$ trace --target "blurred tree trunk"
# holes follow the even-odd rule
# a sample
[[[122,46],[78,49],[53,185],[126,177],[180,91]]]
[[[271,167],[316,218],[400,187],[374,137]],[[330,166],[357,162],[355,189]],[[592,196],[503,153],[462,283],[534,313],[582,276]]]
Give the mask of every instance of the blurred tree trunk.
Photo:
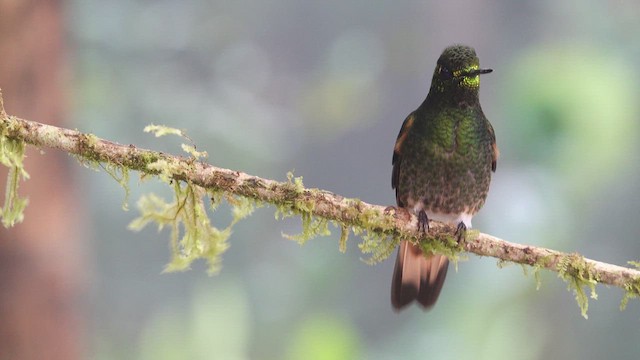
[[[29,204],[25,213],[25,221],[11,229],[0,230],[0,359],[80,359],[83,353],[81,337],[84,326],[82,322],[84,310],[81,298],[84,273],[82,259],[84,252],[79,240],[83,222],[80,210],[74,200],[73,188],[66,155],[52,151],[41,155],[38,150],[28,148],[26,167],[32,178],[22,184],[19,192],[29,197]],[[6,113],[61,126],[65,118],[66,98],[64,57],[65,53],[62,1],[42,0],[0,0],[0,87],[3,91]],[[2,169],[1,176],[4,182],[6,171]]]

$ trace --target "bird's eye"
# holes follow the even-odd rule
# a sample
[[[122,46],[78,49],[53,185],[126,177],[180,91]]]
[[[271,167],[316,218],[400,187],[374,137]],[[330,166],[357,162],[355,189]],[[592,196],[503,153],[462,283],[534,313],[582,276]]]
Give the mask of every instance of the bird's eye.
[[[441,79],[445,80],[449,80],[453,77],[451,72],[446,67],[442,66],[440,68],[440,75]]]

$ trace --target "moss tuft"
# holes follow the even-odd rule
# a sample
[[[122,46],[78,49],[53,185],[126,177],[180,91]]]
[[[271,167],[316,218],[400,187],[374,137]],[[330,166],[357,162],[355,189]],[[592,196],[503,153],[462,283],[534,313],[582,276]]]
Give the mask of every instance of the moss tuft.
[[[110,163],[106,163],[105,165],[101,164],[99,165],[125,190],[125,196],[122,203],[122,208],[125,212],[129,210],[128,203],[130,194],[129,179],[129,169],[123,166]]]
[[[620,306],[620,310],[624,310],[628,303],[629,299],[636,298],[640,298],[640,276],[639,278],[631,279],[627,281],[624,285],[625,293],[621,301]],[[628,261],[628,264],[633,266],[638,269],[640,269],[640,262],[636,261]]]
[[[303,182],[303,178],[302,176],[298,177],[295,177],[292,171],[289,171],[287,174],[288,183],[292,185],[293,185],[293,189],[296,193],[300,193],[304,191],[305,190]]]
[[[351,229],[347,226],[343,225],[340,226],[337,222],[333,222],[333,224],[341,229],[341,234],[339,242],[339,251],[343,253],[346,253],[347,247],[347,241],[349,236],[350,230]]]
[[[352,229],[355,235],[361,236],[362,240],[358,245],[363,254],[370,254],[369,259],[363,259],[364,262],[371,265],[381,262],[390,256],[399,243],[399,240],[391,236],[364,228],[363,227],[353,226]]]
[[[10,139],[2,135],[0,138],[0,163],[9,168],[7,179],[5,194],[5,201],[0,213],[3,225],[7,228],[14,226],[15,224],[23,221],[24,215],[24,210],[28,203],[28,199],[19,196],[18,191],[20,180],[25,180],[30,177],[24,168],[25,147],[25,143],[21,141]]]
[[[287,239],[296,241],[300,244],[304,244],[309,240],[319,236],[328,236],[332,234],[328,228],[328,220],[321,218],[311,216],[309,213],[301,213],[300,215],[302,219],[302,231],[298,234],[293,235],[282,233],[283,237],[287,238]]]
[[[597,300],[597,295],[595,288],[598,281],[594,274],[592,266],[586,262],[583,256],[574,253],[561,257],[558,262],[556,267],[558,271],[558,277],[562,278],[568,285],[568,290],[573,290],[574,294],[582,315],[585,319],[588,318],[587,312],[589,300],[583,288],[588,287],[591,293],[590,297]]]
[[[628,303],[629,299],[636,298],[640,298],[640,278],[636,278],[628,281],[624,284],[625,293],[621,301],[620,306],[620,310],[624,310]]]
[[[199,160],[208,157],[208,153],[205,151],[197,151],[195,145],[193,145],[181,144],[181,146],[182,150],[192,156],[194,159]]]
[[[300,233],[294,235],[282,233],[285,238],[296,241],[301,244],[305,243],[309,240],[319,236],[327,236],[332,235],[328,227],[329,220],[312,215],[316,205],[315,201],[317,189],[305,189],[302,181],[302,177],[294,177],[293,172],[288,172],[287,177],[288,181],[284,185],[283,201],[275,204],[276,209],[275,218],[280,219],[296,216],[300,216],[302,221],[302,229]],[[303,195],[301,200],[299,195]]]
[[[193,261],[200,259],[206,260],[209,266],[208,273],[213,274],[219,270],[220,264],[220,256],[228,247],[227,241],[231,233],[232,224],[222,230],[211,225],[206,210],[204,199],[207,192],[202,188],[186,183],[182,184],[176,181],[173,185],[175,200],[168,202],[154,194],[145,195],[140,198],[138,205],[141,215],[130,223],[129,228],[136,231],[140,230],[150,223],[155,223],[160,231],[166,226],[171,228],[171,244],[172,258],[169,264],[165,267],[165,271],[180,271],[188,269]]]
[[[233,218],[231,225],[234,225],[241,220],[251,215],[255,210],[257,208],[264,206],[264,203],[257,201],[257,200],[241,196],[230,196],[228,195],[224,197],[231,207]]]
[[[155,137],[159,137],[169,135],[176,135],[182,137],[186,137],[185,133],[181,130],[174,128],[162,125],[158,125],[150,124],[145,127],[142,131],[149,133],[154,133]]]
[[[636,268],[636,269],[640,269],[640,262],[638,261],[628,261],[627,263],[632,266]]]

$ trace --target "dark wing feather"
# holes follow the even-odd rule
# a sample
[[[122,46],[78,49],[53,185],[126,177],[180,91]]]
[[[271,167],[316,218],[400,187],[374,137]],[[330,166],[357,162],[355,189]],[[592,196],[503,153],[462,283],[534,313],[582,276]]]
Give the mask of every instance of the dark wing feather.
[[[488,120],[486,120],[487,126],[489,133],[491,142],[492,158],[491,168],[493,172],[495,172],[497,167],[497,162],[499,155],[499,151],[497,146],[495,133],[493,128],[491,124],[490,124]]]
[[[401,128],[395,143],[393,156],[392,161],[393,168],[392,173],[392,188],[396,190],[396,198],[398,206],[404,206],[400,202],[397,196],[398,182],[399,184],[400,167],[402,160],[402,153],[403,145],[408,135],[409,131],[413,125],[415,118],[415,113],[411,113],[404,121]]]

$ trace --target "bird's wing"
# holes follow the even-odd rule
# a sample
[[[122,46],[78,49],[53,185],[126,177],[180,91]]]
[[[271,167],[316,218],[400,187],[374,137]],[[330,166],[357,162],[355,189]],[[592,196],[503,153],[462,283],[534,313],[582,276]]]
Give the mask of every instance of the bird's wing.
[[[491,168],[493,172],[495,172],[497,167],[497,162],[499,155],[499,150],[497,146],[495,133],[493,128],[487,119],[486,123],[487,122],[489,133],[491,141],[492,155],[492,159]]]
[[[399,201],[397,197],[397,191],[399,180],[400,169],[402,158],[403,145],[408,135],[409,131],[413,125],[415,120],[415,113],[411,113],[404,121],[401,128],[395,143],[393,156],[392,161],[393,168],[392,173],[392,188],[396,190],[396,198],[399,206],[404,206]]]

